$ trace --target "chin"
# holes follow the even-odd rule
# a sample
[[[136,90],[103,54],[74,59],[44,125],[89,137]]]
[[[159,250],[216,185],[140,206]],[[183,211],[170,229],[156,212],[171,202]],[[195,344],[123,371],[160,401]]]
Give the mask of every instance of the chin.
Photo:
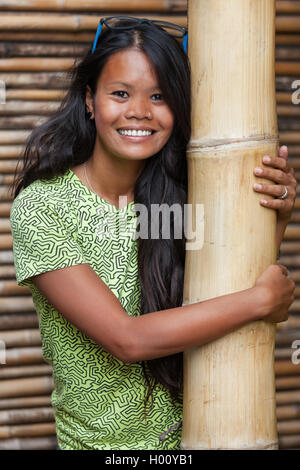
[[[137,150],[133,152],[128,152],[116,155],[120,158],[126,160],[136,160],[134,161],[140,160],[144,160],[148,159],[158,152],[149,152],[141,153],[141,152]]]

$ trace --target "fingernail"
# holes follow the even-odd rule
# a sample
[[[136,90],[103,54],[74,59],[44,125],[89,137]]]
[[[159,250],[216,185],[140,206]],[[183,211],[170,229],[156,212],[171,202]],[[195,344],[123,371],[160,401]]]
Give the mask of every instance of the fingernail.
[[[255,189],[262,189],[262,185],[255,183],[254,186]]]
[[[286,145],[285,145],[281,147],[281,150],[287,151],[288,149]]]
[[[263,159],[264,162],[270,162],[271,161],[270,157],[266,156],[264,156]]]
[[[255,169],[255,173],[261,174],[263,171],[261,168],[256,167]]]

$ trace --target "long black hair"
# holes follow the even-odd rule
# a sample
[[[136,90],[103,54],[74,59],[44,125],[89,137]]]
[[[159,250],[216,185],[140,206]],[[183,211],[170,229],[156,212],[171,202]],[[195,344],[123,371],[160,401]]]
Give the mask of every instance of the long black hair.
[[[154,67],[165,100],[174,115],[174,124],[172,133],[166,145],[156,154],[147,159],[143,170],[136,181],[134,193],[134,203],[144,204],[151,215],[151,204],[179,204],[184,215],[184,205],[187,201],[187,174],[186,147],[190,137],[190,67],[188,58],[179,42],[161,28],[147,23],[136,25],[135,29],[114,31],[108,29],[101,34],[97,48],[92,55],[90,49],[82,59],[69,70],[70,86],[57,112],[46,122],[34,129],[27,140],[24,151],[18,163],[22,160],[23,166],[18,176],[16,167],[14,182],[11,187],[15,198],[21,190],[37,179],[49,179],[57,175],[62,175],[72,166],[81,164],[89,159],[93,151],[96,135],[95,122],[88,118],[86,110],[86,89],[88,84],[95,95],[98,79],[105,64],[112,55],[120,51],[134,47],[144,52]],[[183,228],[181,238],[174,237],[174,218],[171,212],[170,239],[138,238],[138,275],[141,288],[140,309],[141,314],[182,306],[185,254],[185,237]],[[183,376],[183,352],[176,354],[142,362],[143,370],[148,386],[148,393],[144,403],[146,403],[158,381],[168,389],[173,400],[181,400]],[[130,20],[121,20],[120,25],[131,25]],[[159,233],[162,234],[162,226],[159,220]]]

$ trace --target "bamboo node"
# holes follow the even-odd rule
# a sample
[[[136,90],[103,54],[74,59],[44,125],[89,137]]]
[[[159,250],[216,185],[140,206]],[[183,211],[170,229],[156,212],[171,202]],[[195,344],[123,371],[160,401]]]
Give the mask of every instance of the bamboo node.
[[[226,139],[212,139],[190,140],[187,149],[187,153],[197,152],[199,151],[203,152],[207,151],[210,152],[213,150],[227,150],[231,148],[237,148],[242,146],[243,148],[254,147],[261,144],[262,140],[267,145],[271,143],[278,143],[279,139],[279,136],[270,136],[262,135],[252,137],[240,138],[232,139],[234,138]]]

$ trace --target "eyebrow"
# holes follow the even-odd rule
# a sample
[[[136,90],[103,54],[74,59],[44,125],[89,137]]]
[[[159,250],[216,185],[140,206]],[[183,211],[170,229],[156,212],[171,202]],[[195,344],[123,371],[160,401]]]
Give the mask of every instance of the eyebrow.
[[[115,85],[121,85],[126,87],[130,89],[135,88],[129,84],[126,83],[121,81],[113,81],[115,82],[110,82],[109,81],[108,86]],[[160,87],[158,86],[154,86],[156,87],[153,87],[149,90],[151,91],[159,89],[160,91]]]

